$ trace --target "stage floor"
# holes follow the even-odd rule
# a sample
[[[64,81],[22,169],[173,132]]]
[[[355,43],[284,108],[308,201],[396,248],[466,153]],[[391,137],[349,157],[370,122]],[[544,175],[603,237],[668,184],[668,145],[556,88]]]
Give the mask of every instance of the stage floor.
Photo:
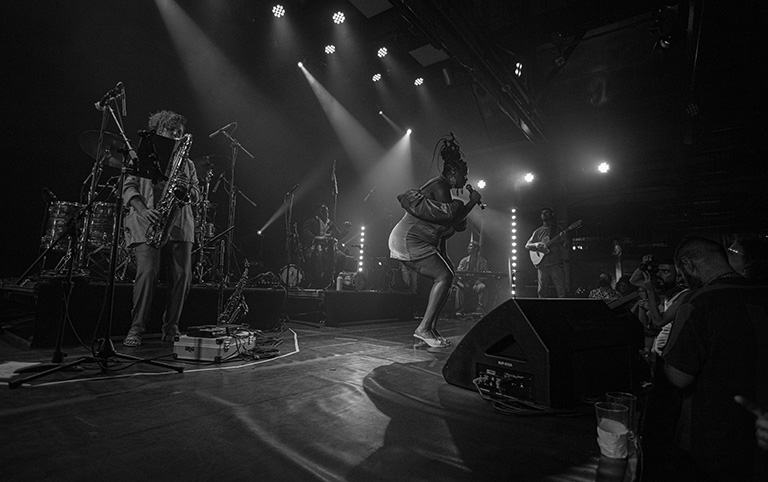
[[[94,363],[82,364],[82,371],[59,371],[16,388],[0,387],[0,413],[3,480],[109,480],[434,481],[632,480],[627,462],[600,457],[595,438],[595,422],[591,407],[585,407],[581,416],[513,416],[500,413],[475,392],[447,384],[440,372],[452,349],[428,351],[411,347],[412,333],[417,319],[335,327],[285,323],[277,334],[282,340],[278,358],[256,361],[239,360],[221,364],[177,361],[170,357],[174,346],[149,336],[140,348],[127,349],[115,338],[117,352],[185,367],[183,373],[117,358],[106,372]],[[0,338],[0,362],[50,362],[53,351],[16,345]],[[440,331],[456,345],[477,321],[440,320]],[[90,355],[87,349],[70,348],[67,361]]]

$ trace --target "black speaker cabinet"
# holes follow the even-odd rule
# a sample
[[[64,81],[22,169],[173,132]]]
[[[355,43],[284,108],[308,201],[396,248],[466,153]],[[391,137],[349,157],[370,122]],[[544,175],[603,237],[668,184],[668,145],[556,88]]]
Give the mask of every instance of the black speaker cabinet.
[[[637,389],[634,374],[639,350],[643,345],[642,325],[626,310],[612,310],[603,300],[589,299],[555,299],[520,298],[508,300],[493,310],[470,330],[456,347],[443,368],[443,376],[448,383],[477,391],[476,382],[485,393],[509,399],[519,399],[554,408],[575,406],[580,400],[599,397],[608,391],[631,391]]]

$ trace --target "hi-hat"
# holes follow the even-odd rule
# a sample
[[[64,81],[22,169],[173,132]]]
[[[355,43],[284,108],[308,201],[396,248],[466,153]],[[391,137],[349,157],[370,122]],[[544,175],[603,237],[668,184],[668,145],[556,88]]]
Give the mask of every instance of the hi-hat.
[[[85,153],[94,159],[110,167],[121,168],[123,165],[125,146],[123,139],[118,135],[107,132],[103,132],[103,140],[100,151],[97,152],[98,148],[100,131],[95,130],[82,132],[78,139],[78,143]]]

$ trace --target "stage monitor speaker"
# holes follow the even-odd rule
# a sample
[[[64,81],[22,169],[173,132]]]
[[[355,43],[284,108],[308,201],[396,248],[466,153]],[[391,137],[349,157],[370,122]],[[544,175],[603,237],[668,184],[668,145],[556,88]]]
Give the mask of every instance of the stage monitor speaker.
[[[523,400],[554,408],[573,407],[582,400],[598,398],[608,391],[633,391],[637,388],[636,365],[643,342],[642,325],[625,310],[611,310],[604,301],[595,299],[552,299],[518,298],[509,300],[497,307],[475,325],[458,344],[443,367],[443,376],[448,383],[477,391],[476,380],[482,392],[503,398]]]

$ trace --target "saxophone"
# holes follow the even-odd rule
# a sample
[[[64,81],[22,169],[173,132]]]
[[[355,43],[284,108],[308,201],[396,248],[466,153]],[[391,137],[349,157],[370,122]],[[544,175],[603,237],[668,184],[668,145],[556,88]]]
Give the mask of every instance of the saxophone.
[[[249,309],[243,294],[243,289],[248,277],[249,266],[249,262],[245,259],[244,267],[244,271],[233,292],[229,298],[226,305],[218,317],[217,324],[235,324],[237,321],[248,313]]]
[[[185,167],[185,161],[188,155],[192,141],[192,134],[185,134],[178,142],[172,158],[172,163],[168,180],[160,198],[153,208],[159,213],[159,220],[149,225],[146,232],[146,241],[148,245],[157,248],[163,247],[169,240],[171,225],[181,207],[189,202],[181,198],[187,196],[187,190],[181,188],[181,175]]]

